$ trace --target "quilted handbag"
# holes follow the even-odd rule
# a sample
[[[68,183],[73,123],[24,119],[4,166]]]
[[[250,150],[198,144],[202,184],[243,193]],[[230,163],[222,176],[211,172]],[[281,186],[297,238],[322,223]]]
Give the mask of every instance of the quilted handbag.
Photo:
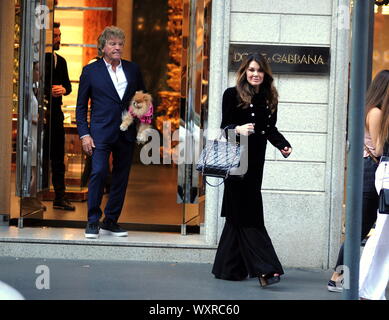
[[[388,158],[383,156],[382,158],[379,166],[384,166],[382,177],[381,190],[380,188],[379,197],[379,203],[378,212],[382,214],[389,214],[389,189],[385,188],[387,187],[387,182],[389,179],[389,172],[387,171],[387,167],[389,163],[388,161],[389,159]],[[378,175],[379,177],[379,172],[377,167],[376,175]],[[377,180],[377,176],[376,177]]]
[[[201,153],[196,168],[196,170],[200,171],[204,177],[207,184],[215,187],[221,185],[228,177],[232,176],[242,178],[245,172],[244,167],[240,164],[244,154],[242,145],[236,142],[222,141],[220,136],[219,139],[208,141]],[[214,177],[223,179],[219,184],[213,185],[207,182],[206,177]]]
[[[379,198],[379,213],[384,214],[389,214],[389,189],[384,189],[383,187],[380,191]]]

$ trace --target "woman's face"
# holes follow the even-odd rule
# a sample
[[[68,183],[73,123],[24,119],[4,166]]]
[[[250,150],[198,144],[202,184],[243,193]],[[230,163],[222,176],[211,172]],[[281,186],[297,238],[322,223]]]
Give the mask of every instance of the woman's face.
[[[246,71],[247,80],[249,84],[255,87],[259,87],[259,86],[263,81],[264,77],[264,73],[265,72],[261,71],[260,65],[255,61],[251,61]]]

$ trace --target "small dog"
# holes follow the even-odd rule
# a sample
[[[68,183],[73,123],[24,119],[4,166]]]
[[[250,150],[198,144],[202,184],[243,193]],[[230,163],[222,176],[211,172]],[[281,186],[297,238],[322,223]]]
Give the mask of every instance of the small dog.
[[[125,110],[122,115],[122,122],[119,128],[123,131],[127,130],[128,128],[133,122],[135,118],[139,119],[139,123],[137,126],[137,140],[138,144],[147,142],[148,138],[148,132],[151,128],[151,121],[153,113],[152,98],[150,94],[144,93],[141,91],[137,91],[131,101],[128,110]]]

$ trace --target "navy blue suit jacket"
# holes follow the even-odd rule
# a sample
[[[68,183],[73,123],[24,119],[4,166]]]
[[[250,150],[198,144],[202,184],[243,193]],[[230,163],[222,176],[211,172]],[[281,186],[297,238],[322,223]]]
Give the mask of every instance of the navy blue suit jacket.
[[[121,132],[120,128],[122,111],[128,108],[131,99],[137,90],[141,90],[146,91],[140,69],[136,63],[124,60],[121,60],[123,69],[128,82],[126,90],[122,100],[119,96],[113,83],[105,63],[102,58],[84,67],[80,79],[77,101],[76,114],[77,129],[80,137],[89,134],[93,139],[95,144],[116,142],[121,133],[127,141],[135,141],[136,137],[136,128],[134,123],[129,127],[127,131]],[[91,98],[91,107],[90,124],[88,124],[87,113],[88,115],[88,102]]]

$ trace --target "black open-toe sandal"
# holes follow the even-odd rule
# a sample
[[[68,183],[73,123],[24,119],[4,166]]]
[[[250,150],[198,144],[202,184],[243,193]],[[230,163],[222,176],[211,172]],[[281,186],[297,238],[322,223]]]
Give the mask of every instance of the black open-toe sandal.
[[[270,273],[271,274],[265,274],[261,275],[258,277],[260,286],[263,287],[265,287],[280,282],[280,277],[281,276]]]

